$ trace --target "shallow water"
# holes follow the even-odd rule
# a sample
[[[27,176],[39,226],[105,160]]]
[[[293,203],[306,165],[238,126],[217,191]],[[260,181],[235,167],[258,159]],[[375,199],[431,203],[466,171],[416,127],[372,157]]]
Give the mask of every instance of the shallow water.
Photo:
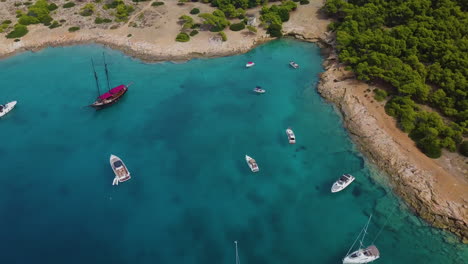
[[[235,259],[233,240],[239,240],[240,263],[339,263],[372,212],[374,216],[365,243],[370,243],[387,223],[375,242],[383,256],[376,263],[461,263],[468,258],[468,247],[457,242],[452,235],[429,227],[414,216],[380,182],[378,173],[372,171],[355,149],[332,106],[320,98],[316,91],[318,75],[322,70],[319,48],[312,44],[282,39],[263,45],[246,54],[216,59],[200,59],[181,64],[168,63],[146,64],[115,51],[93,45],[48,49],[35,53],[25,53],[0,61],[0,102],[19,100],[17,108],[0,121],[0,178],[0,231],[1,263],[114,263],[233,263]],[[101,52],[106,53],[112,85],[135,82],[121,101],[110,108],[97,112],[85,106],[97,96],[89,58],[94,58],[102,87],[106,86]],[[122,158],[132,173],[132,180],[112,187],[113,174],[108,162],[111,153]],[[336,194],[330,194],[331,184],[343,173],[352,173],[357,179],[348,189]],[[245,153],[258,160],[261,172],[254,174],[250,172],[244,160]],[[288,145],[285,130],[289,125],[294,129],[298,141],[296,145]],[[258,84],[268,91],[259,96],[251,91]],[[301,66],[296,71],[287,65],[292,58]],[[243,65],[252,60],[257,64],[247,70]]]

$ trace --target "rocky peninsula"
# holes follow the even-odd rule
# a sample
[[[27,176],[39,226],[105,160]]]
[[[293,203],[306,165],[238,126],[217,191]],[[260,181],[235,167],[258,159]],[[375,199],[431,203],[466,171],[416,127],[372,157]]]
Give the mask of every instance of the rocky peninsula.
[[[334,35],[327,33],[327,26],[330,22],[320,11],[324,0],[312,0],[309,4],[300,6],[283,25],[283,33],[307,41],[315,42],[322,47],[327,57],[324,64],[325,71],[322,75],[318,89],[322,96],[334,104],[342,115],[346,127],[354,140],[368,159],[388,174],[388,178],[394,190],[424,219],[436,227],[448,230],[458,235],[464,243],[468,243],[468,180],[466,176],[468,172],[467,160],[447,153],[437,160],[430,159],[420,152],[406,134],[399,130],[393,118],[385,114],[382,103],[375,102],[370,92],[375,87],[355,79],[353,74],[340,65],[334,52]],[[109,25],[95,24],[91,18],[80,16],[76,14],[87,2],[77,2],[76,8],[54,14],[54,19],[61,22],[62,26],[52,30],[42,25],[30,25],[28,34],[18,40],[6,38],[0,34],[0,57],[10,56],[16,53],[29,50],[34,51],[50,46],[59,46],[92,43],[107,45],[146,61],[187,60],[192,58],[224,56],[246,52],[258,45],[272,39],[260,26],[256,33],[247,31],[226,31],[227,41],[223,41],[215,32],[201,31],[188,42],[176,42],[175,37],[181,30],[180,17],[189,13],[193,8],[197,8],[202,12],[211,12],[215,9],[206,4],[189,2],[179,5],[177,1],[164,0],[164,5],[155,7],[151,1],[140,3],[130,17],[122,23]],[[0,3],[0,17],[15,20],[15,9],[10,1]],[[246,10],[248,15],[259,18],[260,8]],[[50,1],[62,6],[66,1]],[[80,27],[75,31],[70,31],[70,27]],[[95,11],[104,13],[103,9]]]

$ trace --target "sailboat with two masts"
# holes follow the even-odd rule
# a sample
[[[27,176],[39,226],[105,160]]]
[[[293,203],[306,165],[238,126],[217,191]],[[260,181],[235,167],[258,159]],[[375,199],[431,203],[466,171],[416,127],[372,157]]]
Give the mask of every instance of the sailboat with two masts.
[[[351,247],[350,248],[347,253],[343,260],[343,264],[360,264],[372,262],[380,257],[380,253],[376,246],[372,245],[365,248],[363,242],[372,216],[371,214],[367,223],[361,231]],[[354,246],[359,239],[360,244],[359,249],[351,253],[350,253]]]
[[[128,87],[132,84],[124,85],[119,85],[111,89],[110,87],[109,76],[107,65],[105,61],[104,52],[103,55],[103,61],[104,61],[107,84],[108,92],[101,94],[100,92],[100,88],[98,79],[94,65],[94,61],[91,59],[97,88],[98,92],[98,96],[95,102],[93,104],[89,105],[97,110],[105,108],[119,101],[122,96],[128,91]]]

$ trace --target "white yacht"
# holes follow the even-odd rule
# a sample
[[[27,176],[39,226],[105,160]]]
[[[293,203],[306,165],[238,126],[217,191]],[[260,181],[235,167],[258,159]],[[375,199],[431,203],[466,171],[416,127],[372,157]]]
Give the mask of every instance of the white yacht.
[[[118,157],[114,155],[110,155],[110,163],[111,167],[115,174],[115,177],[112,185],[118,185],[119,182],[124,182],[130,179],[131,178],[130,173],[125,165],[122,160]]]
[[[255,64],[255,63],[250,61],[250,63],[249,61],[246,65],[247,68],[253,67]]]
[[[299,65],[293,61],[292,60],[289,64],[290,66],[296,69],[299,68]]]
[[[7,103],[4,105],[0,105],[0,117],[2,117],[12,110],[14,108],[17,103],[17,101],[14,101]]]
[[[256,86],[253,91],[257,93],[258,93],[262,94],[266,92],[267,91],[263,89],[259,86]]]
[[[344,174],[334,183],[331,189],[331,192],[334,193],[338,192],[344,189],[354,181],[355,179],[356,178],[349,174]]]
[[[287,128],[289,129],[286,129],[286,133],[288,137],[289,143],[291,144],[295,144],[296,142],[295,135],[292,129],[291,128]]]
[[[362,264],[372,262],[380,257],[380,253],[376,246],[372,245],[364,248],[363,243],[372,215],[371,215],[367,223],[361,231],[353,244],[347,253],[343,260],[343,264]],[[360,244],[359,249],[351,253],[350,252],[360,237],[362,238],[359,240]]]
[[[255,160],[249,156],[247,155],[245,155],[245,157],[246,161],[252,172],[258,172],[259,170],[259,168]]]

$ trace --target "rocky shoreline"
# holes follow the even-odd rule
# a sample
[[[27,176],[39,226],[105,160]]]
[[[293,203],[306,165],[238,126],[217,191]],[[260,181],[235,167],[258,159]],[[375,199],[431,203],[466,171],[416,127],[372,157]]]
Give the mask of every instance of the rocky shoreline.
[[[377,108],[384,112],[382,106],[370,99],[365,98],[360,92],[368,90],[370,86],[355,79],[353,73],[345,70],[343,65],[338,64],[336,56],[332,51],[324,63],[326,71],[321,76],[318,91],[324,98],[333,103],[342,115],[345,126],[354,141],[365,156],[387,174],[393,190],[422,218],[435,227],[447,230],[459,236],[464,244],[468,243],[468,207],[467,186],[459,183],[452,179],[450,184],[441,185],[441,181],[448,181],[442,168],[431,170],[423,166],[413,159],[414,155],[424,155],[416,149],[409,149],[390,134],[388,130],[379,123],[373,111],[369,108],[369,103],[377,104]],[[447,197],[446,191],[452,191],[453,196]],[[389,125],[396,127],[395,121]],[[365,100],[370,100],[366,106]]]

